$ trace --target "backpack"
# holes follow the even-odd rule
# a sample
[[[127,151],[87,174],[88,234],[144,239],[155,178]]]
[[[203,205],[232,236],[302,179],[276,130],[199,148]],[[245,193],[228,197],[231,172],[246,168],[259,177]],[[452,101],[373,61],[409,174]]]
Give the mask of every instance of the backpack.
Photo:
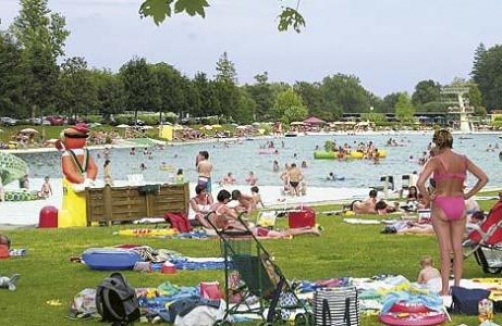
[[[179,233],[186,233],[192,231],[192,227],[185,213],[183,212],[166,212],[164,216],[165,216],[166,221],[170,223],[172,228],[176,229]]]
[[[140,313],[139,306],[135,291],[127,282],[121,273],[113,273],[108,277],[106,278],[98,285],[96,293],[96,307],[98,312],[101,316],[103,321],[112,322],[112,326],[123,326],[131,324],[140,318]]]

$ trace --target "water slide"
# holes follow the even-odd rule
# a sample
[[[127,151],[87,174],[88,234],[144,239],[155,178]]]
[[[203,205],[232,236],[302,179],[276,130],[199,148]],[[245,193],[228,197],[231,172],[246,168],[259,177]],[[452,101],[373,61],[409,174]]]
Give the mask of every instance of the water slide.
[[[21,159],[14,155],[0,151],[0,175],[2,178],[2,182],[5,186],[15,180],[19,179],[28,173],[28,167],[26,163]]]

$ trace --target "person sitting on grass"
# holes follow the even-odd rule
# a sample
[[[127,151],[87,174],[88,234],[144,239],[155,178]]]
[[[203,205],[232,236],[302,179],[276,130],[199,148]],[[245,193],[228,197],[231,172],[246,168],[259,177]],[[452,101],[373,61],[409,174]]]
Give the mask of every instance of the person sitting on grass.
[[[210,228],[210,226],[205,219],[205,215],[210,212],[210,208],[213,203],[213,199],[211,195],[209,195],[206,188],[201,185],[197,185],[195,188],[196,195],[190,201],[190,206],[191,210],[190,213],[194,212],[193,218],[188,218],[193,220],[194,226],[202,226],[206,228]]]
[[[250,230],[256,237],[279,238],[288,238],[295,236],[310,234],[319,236],[321,231],[316,227],[293,228],[280,231],[274,231],[267,228],[257,227],[249,223],[244,218],[239,222],[237,211],[227,206],[231,199],[231,195],[227,190],[223,189],[217,194],[217,202],[210,206],[213,213],[209,216],[209,218],[212,224],[219,229],[226,231],[246,231]]]
[[[258,205],[261,205],[263,209],[265,206],[263,202],[260,194],[259,193],[259,189],[257,186],[253,186],[252,188],[251,186],[251,191],[253,199],[255,203],[256,207],[258,207]]]
[[[417,283],[425,285],[428,288],[439,292],[441,289],[441,274],[438,269],[433,266],[433,260],[431,256],[427,255],[421,258],[420,263],[421,269],[417,278]]]
[[[256,208],[256,204],[254,199],[253,196],[242,194],[239,190],[236,190],[232,191],[232,200],[234,200],[238,201],[238,205],[234,207],[237,213],[244,212],[249,215]]]

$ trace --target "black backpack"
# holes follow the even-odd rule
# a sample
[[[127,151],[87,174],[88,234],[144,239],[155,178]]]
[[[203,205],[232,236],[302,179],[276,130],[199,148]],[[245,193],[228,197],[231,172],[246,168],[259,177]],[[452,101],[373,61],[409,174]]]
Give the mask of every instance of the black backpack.
[[[113,273],[98,285],[96,295],[96,307],[104,322],[111,322],[113,326],[123,326],[132,324],[140,318],[140,313],[139,306],[135,291],[127,282],[121,273]]]

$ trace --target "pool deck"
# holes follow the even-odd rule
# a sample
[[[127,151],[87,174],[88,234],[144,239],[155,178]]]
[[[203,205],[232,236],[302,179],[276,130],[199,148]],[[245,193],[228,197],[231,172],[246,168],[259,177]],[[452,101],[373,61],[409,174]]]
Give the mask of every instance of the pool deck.
[[[290,209],[302,205],[315,205],[326,204],[365,198],[370,190],[366,188],[339,188],[331,187],[327,188],[315,187],[308,188],[306,196],[293,197],[289,196],[285,196],[281,194],[281,187],[273,186],[259,186],[262,199],[267,209],[277,210]],[[60,209],[62,204],[62,198],[63,194],[62,189],[61,179],[52,179],[51,184],[54,192],[53,196],[43,200],[28,201],[22,202],[0,202],[0,229],[34,226],[38,224],[40,210],[46,206],[53,206]],[[250,193],[250,187],[246,185],[237,185],[225,187],[214,186],[213,193],[214,198],[220,189],[234,190],[239,190],[243,193]],[[30,189],[40,189],[44,179],[35,179],[30,179]],[[16,183],[6,186],[6,190],[13,190],[18,189]],[[116,186],[126,186],[127,181],[115,181]],[[195,184],[190,184],[191,197],[194,196],[194,192]]]

